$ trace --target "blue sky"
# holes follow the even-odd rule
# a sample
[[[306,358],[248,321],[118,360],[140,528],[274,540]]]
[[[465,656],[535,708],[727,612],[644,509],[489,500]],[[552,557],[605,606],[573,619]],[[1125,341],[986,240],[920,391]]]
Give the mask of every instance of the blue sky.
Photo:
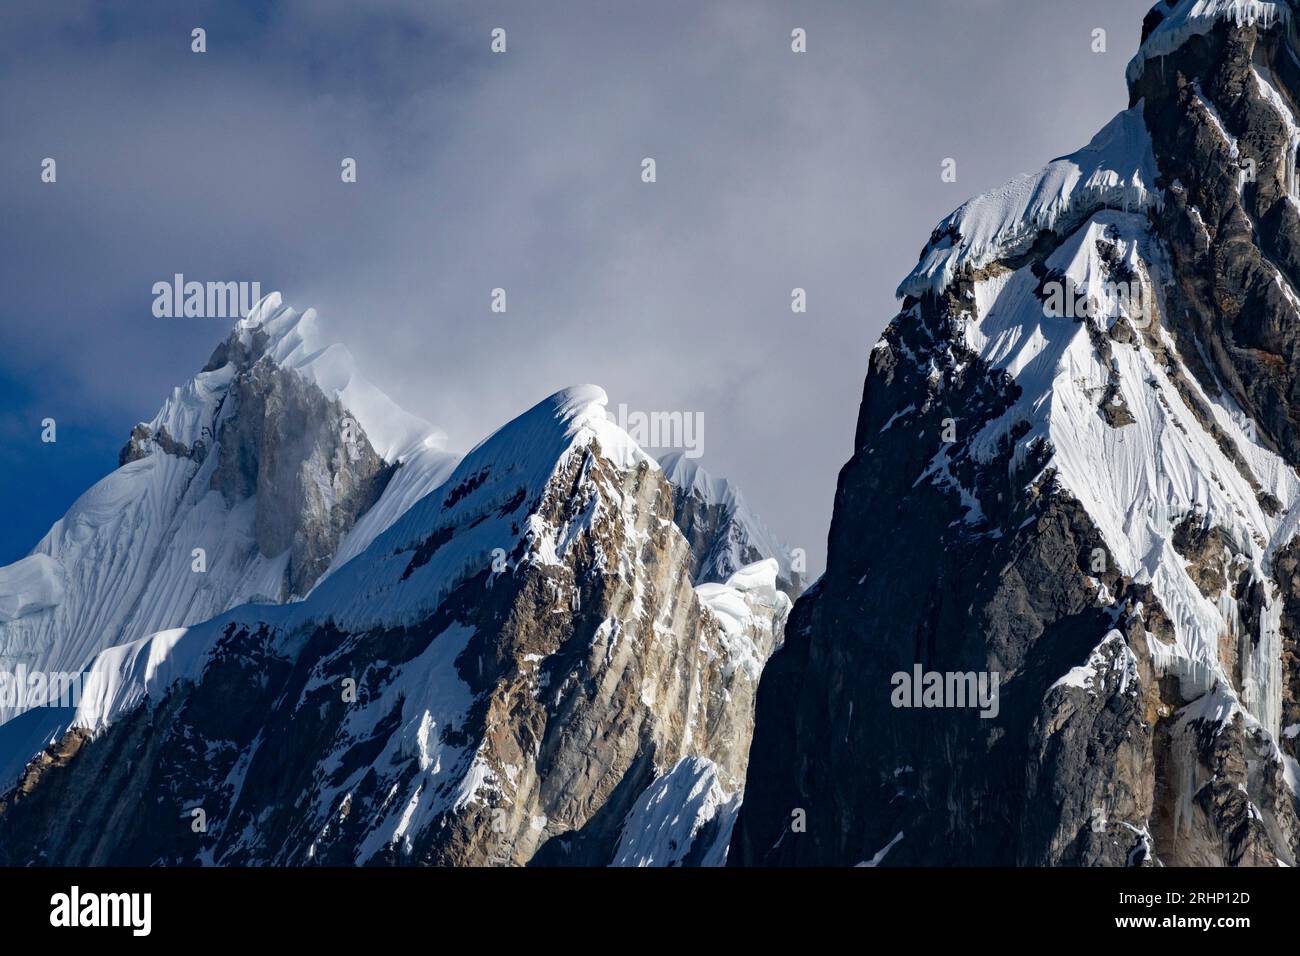
[[[441,427],[461,450],[552,391],[585,381],[604,385],[614,405],[704,413],[706,467],[737,480],[766,521],[820,565],[837,471],[849,453],[868,350],[897,307],[892,293],[937,221],[965,198],[1081,145],[1126,102],[1122,69],[1136,47],[1144,0],[1051,4],[1021,0],[915,0],[909,3],[785,2],[434,2],[427,0],[248,2],[18,2],[0,7],[0,283],[0,494],[11,519],[0,527],[0,564],[23,556],[80,492],[113,467],[130,429],[200,366],[228,330],[220,320],[153,318],[151,284],[180,272],[197,279],[258,281],[297,308],[317,307],[324,327],[397,402]],[[337,172],[342,156],[358,159],[359,182],[344,187]],[[790,288],[808,289],[809,315],[790,315]],[[490,289],[508,288],[508,316],[488,312]],[[952,155],[960,164],[957,184],[940,183],[939,162]],[[809,53],[790,54],[789,29],[808,30]],[[489,53],[492,27],[508,29],[508,54]],[[639,182],[642,157],[656,157],[659,182]],[[40,443],[42,418],[58,420],[58,444]],[[43,157],[57,158],[58,183],[39,182]],[[207,29],[208,53],[190,53],[192,27]],[[1108,53],[1090,52],[1091,30],[1108,29]]]

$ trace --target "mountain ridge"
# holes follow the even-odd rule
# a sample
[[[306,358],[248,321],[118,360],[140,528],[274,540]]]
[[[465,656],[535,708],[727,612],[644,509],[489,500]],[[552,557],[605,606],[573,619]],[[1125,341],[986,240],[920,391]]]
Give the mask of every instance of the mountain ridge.
[[[26,715],[0,727],[0,754],[24,753],[38,738],[51,741],[0,804],[0,855],[8,862],[391,863],[612,863],[638,795],[688,757],[720,786],[739,789],[748,750],[749,704],[762,662],[778,640],[790,601],[776,589],[777,560],[759,561],[724,585],[692,586],[688,541],[673,520],[673,490],[656,463],[606,416],[603,390],[587,385],[555,394],[486,439],[440,484],[300,603],[240,607],[210,621],[104,651],[91,667],[93,693],[73,711]],[[192,808],[202,809],[208,829],[199,834],[175,822]],[[117,820],[112,828],[64,826],[69,812],[84,820]],[[622,850],[624,860],[655,861],[634,845]],[[207,741],[202,760],[193,753],[194,740]],[[726,842],[713,826],[705,839]],[[713,804],[683,812],[711,814]]]

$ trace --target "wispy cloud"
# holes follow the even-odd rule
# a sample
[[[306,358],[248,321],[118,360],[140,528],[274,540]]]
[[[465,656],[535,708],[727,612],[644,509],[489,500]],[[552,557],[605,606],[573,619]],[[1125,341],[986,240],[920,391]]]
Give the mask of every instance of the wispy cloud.
[[[288,3],[6,5],[0,43],[0,201],[4,207],[0,367],[46,402],[83,403],[121,435],[203,360],[224,331],[210,321],[153,319],[150,284],[173,275],[258,280],[301,308],[316,305],[327,327],[399,401],[440,425],[463,448],[555,388],[591,380],[634,408],[703,411],[708,467],[735,477],[776,530],[820,561],[837,470],[849,454],[867,350],[896,309],[892,292],[938,219],[965,197],[1081,144],[1125,102],[1122,76],[1146,3],[1123,0],[1067,5],[1024,2],[796,3],[499,3],[349,3],[300,0]],[[1110,29],[1110,54],[1089,52],[1092,27]],[[38,182],[42,157],[58,159],[57,186]],[[509,52],[490,54],[489,29],[507,28]],[[189,53],[189,29],[207,28],[208,53]],[[958,158],[959,183],[940,183],[939,161]],[[789,30],[808,30],[809,54],[790,53]],[[790,313],[792,287],[808,289],[809,313]],[[340,182],[341,158],[358,160],[359,182]],[[489,311],[492,288],[508,290],[508,313]],[[658,182],[639,181],[644,156],[657,159]]]

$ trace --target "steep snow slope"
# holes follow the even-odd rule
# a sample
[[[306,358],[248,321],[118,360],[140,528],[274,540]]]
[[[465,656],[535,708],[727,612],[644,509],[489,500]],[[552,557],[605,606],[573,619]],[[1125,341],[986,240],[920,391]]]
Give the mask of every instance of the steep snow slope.
[[[689,756],[658,778],[644,791],[629,815],[613,865],[648,867],[694,866],[715,867],[724,865],[735,816],[740,804],[740,794],[728,794],[717,781],[716,768],[707,759]]]
[[[62,602],[64,594],[63,573],[61,566],[46,554],[33,554],[0,570],[0,623],[7,623],[36,612],[57,606]]]
[[[298,315],[274,294],[263,299],[218,348],[207,368],[172,393],[152,421],[135,426],[119,469],[88,490],[24,560],[0,571],[0,668],[7,672],[76,672],[97,651],[165,628],[191,624],[247,600],[282,601],[302,596],[327,568],[361,549],[417,498],[447,475],[456,458],[441,449],[442,435],[400,409],[354,370],[346,349],[323,345],[312,309]],[[0,700],[0,722],[22,709]]]

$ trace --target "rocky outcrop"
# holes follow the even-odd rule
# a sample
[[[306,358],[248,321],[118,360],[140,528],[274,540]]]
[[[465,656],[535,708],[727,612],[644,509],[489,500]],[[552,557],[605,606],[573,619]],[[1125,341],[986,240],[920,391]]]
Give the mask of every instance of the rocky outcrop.
[[[148,424],[140,423],[133,427],[128,441],[119,454],[119,467],[141,460],[156,450],[180,458],[193,460],[201,464],[207,454],[207,443],[201,439],[195,442],[192,448],[176,440],[169,434],[165,425],[160,426],[156,435]]]
[[[1274,16],[1239,23],[1226,17],[1165,55],[1146,61],[1140,72],[1131,68],[1131,100],[1140,107],[1166,187],[1154,224],[1171,255],[1173,280],[1167,288],[1166,320],[1187,369],[1211,395],[1227,392],[1264,441],[1291,462],[1300,461],[1300,432],[1294,412],[1300,344],[1295,287],[1300,281],[1300,220],[1295,169],[1295,137],[1300,71],[1294,52],[1296,37],[1290,3],[1279,3]],[[1176,4],[1160,3],[1152,11],[1167,16]],[[1161,25],[1157,19],[1146,27],[1149,34]]]

